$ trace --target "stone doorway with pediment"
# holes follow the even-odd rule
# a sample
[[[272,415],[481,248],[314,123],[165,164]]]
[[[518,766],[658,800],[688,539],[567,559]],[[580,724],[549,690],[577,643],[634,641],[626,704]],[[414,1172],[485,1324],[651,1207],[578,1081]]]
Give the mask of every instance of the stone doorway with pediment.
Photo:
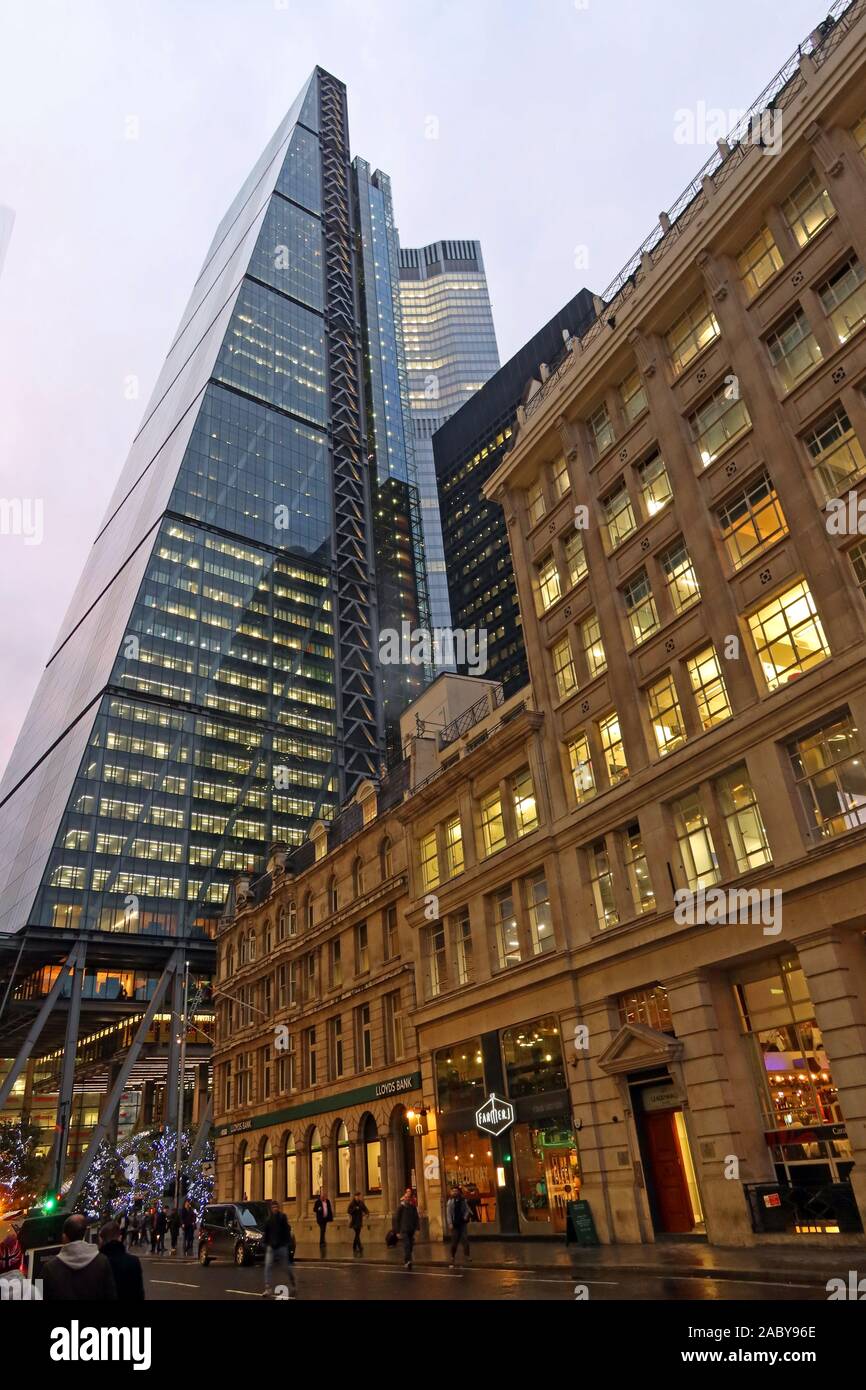
[[[682,1041],[638,1022],[624,1024],[599,1059],[599,1067],[617,1083],[629,1129],[629,1144],[635,1158],[636,1178],[645,1195],[648,1214],[655,1237],[705,1237],[705,1225],[696,1167],[693,1161],[687,1098],[681,1065]]]

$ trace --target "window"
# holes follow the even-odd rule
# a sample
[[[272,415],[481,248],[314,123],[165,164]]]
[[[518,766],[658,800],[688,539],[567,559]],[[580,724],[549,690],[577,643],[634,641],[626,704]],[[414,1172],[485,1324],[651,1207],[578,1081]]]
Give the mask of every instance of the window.
[[[848,554],[856,580],[862,592],[866,597],[866,541],[861,541],[850,550]]]
[[[565,699],[576,691],[578,686],[570,639],[566,636],[557,643],[551,650],[551,657],[559,700]]]
[[[341,945],[341,937],[335,937],[329,944],[329,970],[331,989],[338,989],[342,987],[343,979]]]
[[[342,1027],[342,1020],[339,1015],[328,1020],[329,1080],[336,1080],[344,1075],[344,1057]]]
[[[404,1043],[403,1014],[399,989],[383,995],[383,1020],[385,1055],[385,1062],[390,1065],[400,1060],[404,1055]]]
[[[310,931],[314,924],[314,902],[312,894],[308,892],[305,896],[304,907],[304,914],[305,928]]]
[[[321,1135],[317,1126],[313,1131],[310,1140],[309,1162],[310,1194],[317,1194],[324,1189],[324,1155],[322,1149]]]
[[[384,941],[384,960],[389,961],[395,959],[400,953],[398,926],[398,913],[396,904],[390,904],[385,912],[383,937]]]
[[[365,1004],[355,1010],[356,1028],[356,1048],[357,1070],[362,1071],[371,1069],[373,1064],[371,1013],[370,1004]]]
[[[366,974],[370,969],[367,923],[360,923],[355,928],[356,975]]]
[[[539,613],[544,613],[556,603],[561,596],[561,587],[559,571],[554,555],[550,554],[536,566],[536,591],[537,609]]]
[[[277,974],[277,1008],[282,1009],[286,1007],[288,1003],[288,967],[284,964],[278,967]]]
[[[730,705],[718,657],[713,647],[709,646],[698,653],[686,663],[703,729],[708,730],[730,718],[733,712]]]
[[[445,928],[441,922],[422,928],[421,935],[421,947],[423,982],[425,998],[431,999],[440,995],[447,987],[447,969]]]
[[[694,359],[705,348],[720,335],[720,329],[714,314],[703,295],[694,301],[666,335],[666,342],[675,374],[679,375]]]
[[[784,389],[788,391],[822,359],[821,349],[813,335],[805,313],[799,306],[765,338],[770,360]]]
[[[826,189],[816,173],[811,170],[800,184],[796,187],[782,205],[783,214],[799,246],[803,247],[820,231],[836,213]]]
[[[519,963],[521,959],[517,919],[515,913],[514,902],[511,889],[505,889],[496,895],[494,902],[494,909],[497,959],[498,969],[502,970]]]
[[[381,1144],[375,1119],[370,1115],[366,1115],[361,1127],[361,1138],[363,1143],[366,1189],[367,1194],[379,1194],[382,1190],[381,1165]]]
[[[704,467],[708,466],[734,441],[751,427],[751,420],[745,404],[733,382],[723,384],[693,412],[689,420],[693,439]]]
[[[616,907],[612,872],[606,842],[602,839],[595,843],[589,853],[590,881],[598,925],[602,929],[618,925],[620,918]]]
[[[686,544],[682,538],[660,556],[660,560],[665,576],[668,593],[674,610],[679,615],[701,599],[700,589],[695,571]]]
[[[584,656],[591,679],[595,679],[607,670],[607,659],[602,640],[600,626],[597,615],[593,613],[581,625],[581,639]]]
[[[734,568],[738,569],[787,534],[788,527],[776,490],[768,472],[764,470],[719,508],[717,513],[725,546]]]
[[[452,955],[455,978],[454,982],[457,987],[470,983],[473,975],[473,951],[469,911],[465,909],[453,918],[451,923],[452,939]]]
[[[638,466],[637,472],[644,504],[648,516],[652,517],[662,510],[672,498],[672,491],[666,467],[660,454],[656,452]]]
[[[392,843],[389,838],[383,840],[380,850],[380,862],[381,872],[383,880],[389,879],[393,874],[393,854]]]
[[[288,904],[288,938],[294,938],[297,934],[297,908],[295,902],[293,901]]]
[[[353,897],[356,899],[362,896],[364,891],[364,870],[363,863],[359,856],[353,862],[352,874],[353,888]]]
[[[526,880],[525,885],[527,914],[533,955],[544,954],[555,949],[551,912],[546,878],[543,873]]]
[[[569,586],[573,586],[580,582],[588,572],[588,568],[582,535],[576,529],[569,532],[568,536],[564,543],[564,551],[568,572]]]
[[[852,129],[852,134],[859,149],[864,158],[866,158],[866,112]]]
[[[617,1001],[621,1023],[641,1023],[659,1032],[674,1034],[674,1030],[667,992],[663,985],[656,985],[630,991],[619,996]]]
[[[317,979],[317,972],[318,952],[310,952],[306,957],[305,1001],[311,1001],[316,1000],[319,995]]]
[[[639,822],[634,822],[627,827],[623,835],[624,860],[629,887],[634,906],[640,915],[655,910],[656,902],[651,880]]]
[[[444,836],[449,879],[463,872],[464,868],[464,857],[461,820],[459,815],[448,820],[444,826]]]
[[[337,1157],[337,1196],[348,1196],[350,1192],[350,1176],[351,1154],[348,1132],[345,1123],[341,1122],[337,1131],[336,1147]]]
[[[513,1099],[567,1090],[568,1082],[558,1021],[555,1017],[543,1017],[502,1033],[502,1052],[507,1082],[506,1094]]]
[[[635,369],[620,386],[620,393],[624,415],[629,425],[639,417],[647,407],[647,399],[644,384],[639,372]]]
[[[477,1037],[449,1048],[440,1050],[434,1054],[437,1096],[440,1109],[444,1112],[471,1107],[475,1108],[485,1097],[487,1093],[484,1082],[483,1060],[480,1039]]]
[[[688,888],[694,891],[711,886],[719,882],[720,876],[717,857],[708,822],[698,792],[693,792],[674,803],[672,809],[678,843],[686,875]]]
[[[486,857],[505,847],[506,839],[500,794],[497,790],[488,794],[481,800],[480,807],[482,834]]]
[[[303,1034],[304,1046],[304,1081],[306,1086],[311,1087],[317,1085],[317,1051],[316,1028],[305,1029]]]
[[[809,826],[822,838],[827,839],[841,835],[866,823],[866,777],[863,745],[859,730],[847,711],[838,718],[809,733],[798,737],[788,744],[788,753]]]
[[[718,780],[716,784],[721,811],[724,817],[740,874],[755,868],[770,863],[772,858],[756,795],[750,783],[746,766],[740,766]]]
[[[666,756],[684,743],[687,735],[672,673],[668,673],[647,690],[648,705],[659,756]]]
[[[825,500],[836,497],[843,488],[866,473],[866,458],[859,440],[854,431],[847,413],[838,401],[804,438],[805,445],[815,465],[815,472],[824,494]]]
[[[512,793],[517,832],[518,837],[522,837],[537,829],[539,822],[533,781],[530,771],[527,767],[515,775],[512,784]]]
[[[612,712],[600,721],[598,727],[605,758],[605,763],[610,783],[613,787],[628,777],[629,773],[619,720],[617,712]]]
[[[660,624],[650,583],[646,570],[642,569],[629,582],[622,591],[632,639],[635,644],[640,644],[659,629]]]
[[[602,403],[598,408],[589,418],[588,423],[593,439],[597,456],[601,456],[615,441],[614,431],[606,403]]]
[[[285,1145],[286,1191],[286,1200],[297,1200],[297,1157],[295,1141],[293,1136],[290,1134],[286,1136]]]
[[[328,887],[328,909],[331,914],[336,913],[339,909],[339,896],[337,882],[335,876],[330,877]]]
[[[811,593],[805,581],[801,581],[765,605],[747,620],[755,647],[769,690],[775,690],[829,658],[831,654]]]
[[[580,805],[591,799],[596,793],[596,784],[592,765],[590,745],[586,736],[582,734],[568,744],[568,752],[577,803]]]
[[[826,315],[830,320],[840,344],[846,342],[866,321],[866,271],[856,255],[852,255],[834,274],[816,288]]]
[[[297,960],[289,962],[289,1002],[290,1006],[295,1006],[299,1001],[299,964]]]
[[[561,456],[552,466],[551,470],[554,489],[555,494],[558,499],[564,497],[569,491],[571,486],[567,463],[565,458]]]
[[[526,497],[530,527],[534,526],[545,516],[547,508],[543,486],[543,482],[540,478],[527,492]]]
[[[782,258],[771,233],[767,227],[763,227],[757,235],[744,249],[737,258],[740,275],[749,297],[753,298],[759,291],[783,265]]]
[[[420,845],[420,858],[422,885],[424,893],[432,892],[439,886],[440,880],[438,858],[437,835],[435,829],[422,838]]]
[[[614,549],[618,546],[634,532],[637,524],[631,504],[626,483],[621,479],[616,487],[600,502],[606,529],[609,548]]]

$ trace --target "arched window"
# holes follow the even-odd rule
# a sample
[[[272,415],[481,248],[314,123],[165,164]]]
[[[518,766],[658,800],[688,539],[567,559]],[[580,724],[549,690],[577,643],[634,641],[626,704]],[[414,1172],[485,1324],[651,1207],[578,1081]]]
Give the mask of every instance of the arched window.
[[[257,953],[257,938],[255,930],[251,928],[248,937],[248,960],[251,962],[255,961]]]
[[[297,909],[295,901],[291,901],[288,906],[288,935],[291,939],[297,935]]]
[[[297,1159],[295,1141],[292,1134],[287,1134],[285,1142],[286,1184],[286,1200],[293,1200],[297,1199]]]
[[[391,877],[393,873],[393,860],[392,843],[390,839],[386,837],[383,841],[380,849],[381,869],[381,875],[383,880]]]
[[[264,932],[265,946],[265,953],[266,957],[271,954],[273,947],[273,930],[271,921],[269,919],[265,924]]]
[[[305,897],[304,904],[304,918],[305,928],[308,930],[312,928],[314,923],[314,901],[311,893],[308,892]]]
[[[242,1190],[241,1194],[242,1200],[251,1200],[252,1194],[252,1156],[248,1147],[245,1143],[241,1151],[241,1186]]]
[[[337,1130],[336,1144],[337,1148],[337,1196],[346,1196],[350,1194],[350,1152],[348,1132],[345,1123],[341,1122]]]
[[[339,896],[336,877],[332,875],[329,880],[328,885],[328,909],[330,913],[337,913],[339,906]]]
[[[324,1186],[324,1157],[320,1132],[317,1126],[312,1133],[310,1143],[310,1192],[314,1198]]]
[[[371,1194],[381,1193],[382,1189],[381,1170],[381,1143],[379,1139],[376,1121],[372,1115],[368,1115],[365,1120],[362,1131],[362,1139],[364,1158],[364,1172],[366,1191]]]
[[[266,1138],[262,1153],[262,1200],[271,1200],[274,1195],[274,1183],[273,1179],[274,1167],[274,1158],[270,1140]]]
[[[364,888],[364,871],[363,862],[359,856],[354,860],[352,872],[353,882],[353,894],[356,899],[363,894]]]
[[[226,961],[225,972],[226,976],[231,976],[234,969],[234,952],[232,947],[228,946],[226,953]]]
[[[277,921],[277,938],[278,944],[286,940],[286,914],[284,910],[280,910]]]

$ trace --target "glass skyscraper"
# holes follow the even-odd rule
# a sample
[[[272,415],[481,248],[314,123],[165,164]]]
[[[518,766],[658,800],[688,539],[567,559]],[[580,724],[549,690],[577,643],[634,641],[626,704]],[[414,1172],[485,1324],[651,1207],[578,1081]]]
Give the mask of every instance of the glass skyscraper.
[[[412,514],[410,450],[404,431],[399,334],[387,317],[398,274],[389,198],[383,176],[352,180],[345,87],[316,68],[219,226],[72,601],[0,788],[0,932],[29,924],[177,935],[211,926],[235,873],[261,861],[269,840],[297,843],[384,763],[386,711],[376,655],[378,617],[424,612],[423,577],[416,570],[420,541]],[[387,505],[389,547],[375,547]]]
[[[500,365],[490,300],[480,245],[477,241],[447,240],[419,248],[400,249],[400,292],[414,447],[428,579],[431,620],[435,627],[451,627],[451,614],[432,440],[435,432],[488,381]]]

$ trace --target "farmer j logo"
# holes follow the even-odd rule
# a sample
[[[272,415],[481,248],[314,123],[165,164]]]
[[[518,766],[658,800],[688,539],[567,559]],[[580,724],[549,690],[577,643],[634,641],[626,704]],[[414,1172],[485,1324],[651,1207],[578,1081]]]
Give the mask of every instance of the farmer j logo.
[[[495,1136],[500,1135],[514,1123],[515,1114],[513,1106],[507,1101],[498,1098],[492,1092],[487,1102],[476,1111],[476,1125],[479,1130]]]

